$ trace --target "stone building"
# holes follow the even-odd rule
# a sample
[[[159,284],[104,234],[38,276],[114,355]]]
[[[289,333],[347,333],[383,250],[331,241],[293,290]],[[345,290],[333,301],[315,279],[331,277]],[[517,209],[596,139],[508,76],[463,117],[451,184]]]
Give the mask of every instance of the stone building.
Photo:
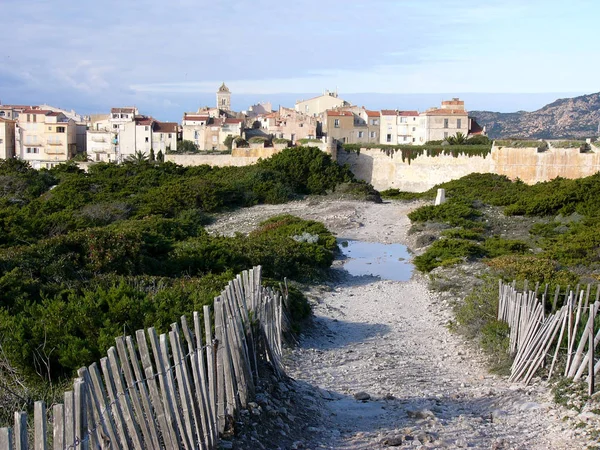
[[[466,138],[469,132],[469,120],[468,113],[465,108],[464,102],[457,98],[452,98],[454,99],[442,102],[441,108],[431,108],[420,114],[419,121],[420,123],[417,144],[424,144],[431,141],[440,141],[461,132]]]
[[[316,138],[317,132],[317,118],[297,111],[293,109],[289,108],[280,107],[278,111],[267,114],[261,115],[248,121],[252,122],[246,132],[246,136],[260,135],[264,136],[289,140],[294,144],[301,139],[312,139]]]
[[[76,153],[76,125],[75,121],[66,117],[63,113],[46,110],[34,109],[26,109],[19,114],[16,132],[19,136],[20,147],[15,149],[16,157],[30,162],[33,168],[49,168],[57,164],[65,162],[73,157]]]
[[[217,101],[216,108],[226,111],[232,111],[231,104],[231,93],[228,87],[227,87],[223,81],[216,94]]]
[[[8,119],[0,118],[0,159],[6,159],[15,157],[15,141],[16,121]]]
[[[418,111],[382,110],[381,115],[380,143],[388,145],[411,144],[417,144],[420,123]]]
[[[322,95],[305,100],[297,101],[294,109],[297,111],[308,115],[317,116],[324,113],[325,111],[346,106],[350,106],[350,103],[338,97],[338,93],[326,90]]]

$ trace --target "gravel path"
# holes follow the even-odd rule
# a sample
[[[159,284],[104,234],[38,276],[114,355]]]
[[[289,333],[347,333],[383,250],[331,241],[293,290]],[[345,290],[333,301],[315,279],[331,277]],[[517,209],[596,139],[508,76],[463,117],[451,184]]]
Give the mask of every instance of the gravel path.
[[[293,448],[374,449],[393,447],[507,449],[582,449],[591,444],[580,431],[572,429],[572,412],[552,404],[548,388],[542,382],[530,387],[508,383],[505,378],[488,374],[478,351],[458,336],[449,333],[446,326],[451,314],[448,304],[428,289],[426,279],[416,274],[409,282],[396,282],[367,277],[351,277],[338,266],[339,281],[325,289],[313,290],[309,295],[313,301],[314,323],[301,337],[299,345],[286,356],[287,373],[304,387],[313,386],[321,406],[319,416]],[[310,200],[286,205],[254,207],[224,218],[211,227],[213,232],[226,233],[250,231],[259,222],[272,215],[284,212],[322,221],[340,237],[374,242],[410,244],[407,234],[409,223],[406,215],[416,204],[396,203],[376,204],[347,201],[321,201]]]

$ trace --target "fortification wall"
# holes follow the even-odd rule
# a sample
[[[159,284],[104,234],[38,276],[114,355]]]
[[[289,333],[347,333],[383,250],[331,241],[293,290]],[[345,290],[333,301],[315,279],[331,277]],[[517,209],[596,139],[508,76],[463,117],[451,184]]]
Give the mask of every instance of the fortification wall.
[[[370,183],[378,190],[393,188],[411,192],[421,192],[429,189],[438,184],[465,176],[471,173],[497,173],[513,179],[519,178],[527,184],[548,181],[558,176],[573,179],[589,176],[600,171],[600,149],[593,147],[592,152],[582,153],[578,148],[568,149],[552,148],[541,151],[536,148],[515,148],[494,146],[490,154],[484,157],[463,155],[456,157],[449,155],[430,156],[420,155],[411,160],[402,161],[401,152],[386,152],[379,149],[361,149],[359,154],[342,150],[338,152],[337,159],[340,164],[347,164],[357,177]]]
[[[491,171],[492,161],[490,154],[486,157],[476,156],[471,157],[465,156],[454,157],[450,155],[443,155],[432,157],[421,155],[410,161],[403,161],[401,152],[386,152],[379,149],[361,149],[359,154],[342,150],[337,152],[337,160],[340,165],[348,164],[355,176],[372,184],[378,190],[393,188],[411,192],[421,192],[429,189],[437,184],[456,179],[475,172],[482,172],[486,173]]]
[[[218,155],[183,155],[169,154],[165,156],[165,161],[173,162],[174,163],[185,166],[189,166],[208,165],[221,167],[232,166],[246,166],[254,164],[258,161],[259,157],[257,156],[246,156]]]
[[[512,179],[518,178],[528,184],[551,180],[557,177],[575,179],[590,176],[600,171],[600,150],[592,146],[593,151],[583,153],[577,148],[564,149],[558,148],[551,148],[542,152],[535,148],[521,148],[493,147],[491,156],[494,161],[493,169],[496,173],[505,175]]]

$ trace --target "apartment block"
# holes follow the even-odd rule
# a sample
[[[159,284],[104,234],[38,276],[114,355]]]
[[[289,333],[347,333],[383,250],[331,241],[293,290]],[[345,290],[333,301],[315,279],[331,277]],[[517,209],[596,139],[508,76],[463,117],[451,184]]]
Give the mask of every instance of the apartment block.
[[[16,151],[16,157],[30,162],[34,168],[48,168],[71,159],[76,153],[76,124],[74,120],[68,118],[62,113],[48,110],[32,109],[27,109],[19,113],[16,133],[20,136],[16,137],[20,144]]]

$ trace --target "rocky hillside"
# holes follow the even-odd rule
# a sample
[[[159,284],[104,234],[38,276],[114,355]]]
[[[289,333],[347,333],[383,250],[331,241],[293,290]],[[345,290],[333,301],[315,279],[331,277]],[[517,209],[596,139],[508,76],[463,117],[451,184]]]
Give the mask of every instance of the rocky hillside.
[[[539,139],[561,139],[566,138],[579,139],[597,136],[600,119],[600,93],[596,93],[572,98],[559,99],[536,111],[531,112],[521,111],[513,113],[502,113],[486,111],[471,111],[470,115],[476,118],[479,124],[487,127],[487,133],[492,138],[506,138],[513,137]]]

